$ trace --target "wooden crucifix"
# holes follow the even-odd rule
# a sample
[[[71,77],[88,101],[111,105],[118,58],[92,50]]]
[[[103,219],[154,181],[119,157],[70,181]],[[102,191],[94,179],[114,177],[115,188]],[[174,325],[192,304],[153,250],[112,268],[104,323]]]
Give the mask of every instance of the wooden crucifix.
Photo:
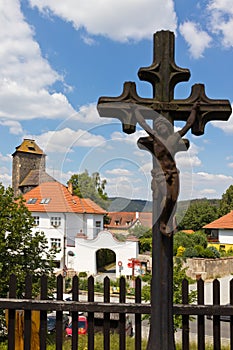
[[[195,84],[192,88],[190,96],[185,99],[174,99],[174,87],[180,82],[189,80],[190,74],[189,70],[178,67],[174,61],[174,33],[167,31],[161,31],[154,34],[154,56],[153,63],[148,67],[140,68],[138,74],[140,79],[151,83],[153,87],[153,98],[143,98],[137,95],[135,82],[126,82],[121,95],[117,97],[100,97],[98,104],[98,110],[101,117],[118,118],[122,123],[124,132],[130,134],[135,132],[137,122],[148,133],[148,137],[138,139],[138,147],[148,149],[153,155],[152,185],[153,195],[152,260],[151,306],[151,325],[147,350],[175,350],[173,319],[173,241],[172,237],[175,208],[179,192],[179,177],[174,158],[176,152],[188,149],[189,143],[182,138],[189,129],[196,135],[202,135],[207,122],[214,120],[227,120],[231,113],[231,107],[228,100],[214,100],[206,97],[204,84]],[[169,146],[164,140],[159,134],[158,119],[162,115],[164,120],[163,124],[169,123],[173,130],[174,120],[187,122],[178,136],[172,129],[173,144]],[[152,129],[146,121],[150,119],[153,123]],[[162,189],[166,183],[166,196]]]

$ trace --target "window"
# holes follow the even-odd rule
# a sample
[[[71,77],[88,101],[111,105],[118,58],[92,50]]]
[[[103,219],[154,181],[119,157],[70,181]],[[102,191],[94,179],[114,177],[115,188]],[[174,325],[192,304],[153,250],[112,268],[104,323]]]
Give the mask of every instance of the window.
[[[61,239],[59,238],[52,238],[50,239],[51,247],[60,248],[61,248]]]
[[[27,204],[35,204],[37,200],[37,198],[30,198],[27,202]]]
[[[33,216],[34,221],[33,225],[34,223],[34,226],[38,226],[39,224],[39,216]]]
[[[48,204],[50,202],[50,198],[43,198],[42,200],[41,198],[40,204]]]
[[[101,228],[101,221],[96,221],[95,225],[96,227],[96,233],[98,234],[100,232]]]
[[[61,217],[51,217],[51,225],[55,227],[57,227],[61,225]]]

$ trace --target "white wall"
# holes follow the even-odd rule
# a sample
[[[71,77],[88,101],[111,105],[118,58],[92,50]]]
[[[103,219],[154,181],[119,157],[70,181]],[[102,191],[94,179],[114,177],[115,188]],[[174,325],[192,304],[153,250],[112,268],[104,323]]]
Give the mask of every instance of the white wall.
[[[123,270],[121,271],[121,275],[132,275],[132,269],[127,266],[130,258],[138,258],[138,242],[130,241],[121,242],[116,240],[113,236],[109,231],[101,231],[96,238],[92,240],[83,238],[76,238],[75,243],[75,257],[73,263],[74,270],[78,272],[85,271],[90,274],[97,274],[96,265],[96,252],[100,249],[109,249],[116,253],[116,276],[119,278],[120,274],[118,266],[118,262],[121,261],[122,262]]]
[[[66,238],[66,245],[71,246],[75,246],[75,238],[78,233],[82,232],[87,235],[87,237],[91,239],[96,236],[96,221],[101,221],[101,229],[103,229],[103,215],[87,214],[66,213],[54,212],[53,213],[47,212],[48,213],[40,212],[31,212],[32,216],[39,216],[39,226],[35,226],[33,230],[34,232],[38,231],[43,232],[48,240],[49,248],[51,247],[51,243],[50,239],[53,238],[61,239],[61,251],[56,254],[56,260],[61,262],[63,266],[64,244],[64,234]],[[61,225],[57,227],[53,227],[50,221],[51,217],[61,217]],[[71,247],[66,247],[66,255],[70,248]],[[67,256],[65,260],[67,261]],[[68,259],[73,260],[69,258]]]
[[[221,230],[220,228],[219,233],[219,240],[220,244],[233,244],[233,230]]]

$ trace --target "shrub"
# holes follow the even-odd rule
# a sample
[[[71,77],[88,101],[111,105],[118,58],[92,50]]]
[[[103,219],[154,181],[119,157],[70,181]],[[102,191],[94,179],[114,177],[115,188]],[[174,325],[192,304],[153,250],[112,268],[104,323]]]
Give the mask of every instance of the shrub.
[[[82,278],[86,278],[87,277],[87,273],[84,271],[82,272],[80,272],[78,276],[78,277]]]

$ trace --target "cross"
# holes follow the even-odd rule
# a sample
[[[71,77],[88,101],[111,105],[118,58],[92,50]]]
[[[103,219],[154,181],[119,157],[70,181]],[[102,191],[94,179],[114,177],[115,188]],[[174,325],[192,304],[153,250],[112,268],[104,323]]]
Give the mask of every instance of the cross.
[[[191,94],[188,98],[180,100],[174,98],[174,87],[180,82],[189,80],[190,72],[188,69],[181,68],[176,65],[174,59],[174,33],[167,31],[162,31],[154,34],[154,60],[150,67],[140,68],[138,73],[140,80],[147,81],[151,83],[153,87],[153,98],[143,98],[137,95],[135,82],[125,82],[122,94],[117,97],[100,97],[98,103],[98,110],[101,117],[117,117],[122,123],[124,132],[130,134],[136,131],[136,121],[133,116],[129,114],[121,113],[122,104],[133,103],[149,108],[160,113],[174,124],[174,120],[186,121],[190,113],[191,108],[195,101],[200,101],[200,108],[197,119],[192,128],[193,135],[203,135],[206,123],[212,120],[221,120],[226,121],[229,117],[231,113],[231,107],[228,100],[214,100],[207,97],[205,93],[205,88],[203,84],[196,84],[192,86]],[[152,113],[144,114],[145,119],[151,119]]]
[[[132,105],[139,106],[144,118],[153,120],[153,129],[151,133],[156,132],[156,123],[157,113],[161,114],[174,125],[175,120],[185,121],[189,118],[190,112],[195,102],[198,102],[199,106],[195,121],[192,125],[191,132],[196,135],[203,135],[206,123],[212,120],[227,120],[231,113],[231,107],[228,100],[214,100],[207,97],[205,93],[205,88],[203,84],[193,84],[190,96],[185,99],[174,99],[174,89],[177,83],[189,80],[190,74],[188,69],[181,68],[176,65],[174,59],[174,34],[168,31],[162,31],[154,34],[154,58],[151,66],[140,68],[138,74],[140,79],[151,83],[153,88],[153,98],[143,98],[137,95],[135,82],[125,82],[122,94],[117,97],[100,97],[97,108],[101,117],[114,117],[119,119],[122,123],[123,127],[123,131],[129,134],[135,132],[138,119],[132,111]],[[173,238],[161,234],[160,229],[158,215],[160,204],[163,202],[160,196],[156,201],[156,196],[154,196],[156,183],[153,189],[153,216],[152,239],[152,271],[151,294],[151,316],[149,340],[147,346],[147,350],[175,350],[173,319]],[[142,139],[146,139],[147,149],[151,148],[153,144],[150,138],[141,138],[140,144],[142,144]],[[154,156],[152,174],[155,179],[157,161]],[[147,125],[143,121],[140,125]]]

